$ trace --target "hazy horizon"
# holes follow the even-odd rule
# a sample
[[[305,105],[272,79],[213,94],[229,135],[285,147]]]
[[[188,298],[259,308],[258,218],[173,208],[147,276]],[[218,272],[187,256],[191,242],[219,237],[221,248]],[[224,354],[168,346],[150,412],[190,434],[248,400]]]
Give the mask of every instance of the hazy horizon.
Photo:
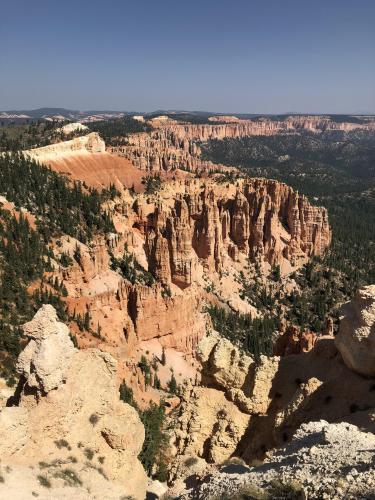
[[[166,0],[162,2],[108,0],[105,5],[97,0],[76,2],[68,0],[60,4],[46,0],[34,2],[21,0],[4,5],[0,23],[1,63],[3,70],[0,86],[0,110],[31,110],[42,107],[60,107],[76,110],[101,110],[150,112],[156,110],[207,110],[214,113],[269,114],[374,114],[375,105],[375,2],[368,0],[335,0],[306,3],[295,0],[238,1],[234,4],[226,0],[191,1],[187,4]]]
[[[295,111],[255,113],[246,111],[237,112],[233,111],[202,110],[188,109],[164,109],[160,108],[148,110],[132,109],[86,109],[69,107],[55,106],[42,106],[34,108],[26,108],[0,109],[0,112],[6,113],[33,112],[46,109],[51,110],[62,110],[80,113],[127,113],[131,114],[135,113],[148,114],[153,114],[161,112],[170,113],[212,114],[227,115],[252,115],[256,116],[291,115],[357,115],[370,116],[375,115],[375,111],[354,111],[350,112],[344,111],[335,112],[323,111],[314,112],[308,111]]]

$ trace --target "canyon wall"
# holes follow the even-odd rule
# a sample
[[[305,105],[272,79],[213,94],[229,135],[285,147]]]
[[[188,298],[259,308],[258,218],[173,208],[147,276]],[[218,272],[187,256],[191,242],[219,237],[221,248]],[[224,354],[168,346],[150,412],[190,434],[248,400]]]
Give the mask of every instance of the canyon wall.
[[[284,184],[275,181],[263,179],[239,180],[236,186],[232,184],[224,185],[209,180],[205,182],[194,180],[185,181],[182,190],[176,189],[176,195],[171,207],[166,209],[165,205],[156,206],[155,210],[147,216],[147,224],[145,224],[146,248],[151,271],[164,283],[172,282],[183,289],[196,280],[199,262],[209,272],[221,272],[231,262],[238,260],[240,253],[253,260],[262,260],[273,266],[288,263],[293,267],[297,267],[314,255],[320,255],[330,245],[331,235],[327,212],[324,208],[311,206],[306,197],[300,195]]]
[[[364,124],[341,122],[335,122],[324,116],[291,116],[284,120],[280,121],[264,118],[253,120],[243,120],[233,117],[211,117],[211,124],[195,124],[176,121],[167,117],[159,117],[149,121],[154,130],[149,133],[130,134],[121,146],[109,148],[110,151],[131,160],[136,167],[142,170],[155,173],[179,169],[191,171],[225,171],[229,169],[223,165],[218,165],[200,158],[200,149],[198,143],[214,139],[237,138],[256,135],[296,134],[305,131],[316,133],[327,131],[349,131],[357,129],[366,130],[375,130],[375,121]]]
[[[231,169],[222,165],[216,165],[209,161],[205,161],[200,158],[200,147],[191,139],[187,139],[182,133],[180,137],[167,128],[163,129],[157,129],[149,133],[130,134],[124,145],[108,148],[108,151],[131,160],[134,165],[141,170],[153,173],[165,172],[178,169],[194,172],[199,170],[212,171],[227,171]]]
[[[118,155],[113,155],[106,151],[105,144],[98,133],[91,133],[84,136],[38,148],[30,150],[24,151],[24,154],[37,161],[50,167],[57,172],[64,175],[73,180],[82,181],[88,186],[93,187],[100,190],[113,184],[120,189],[123,185],[129,188],[133,187],[139,191],[142,187],[142,178],[143,174],[127,159]]]
[[[177,480],[176,485],[183,485],[178,479],[183,475],[198,473],[202,478],[202,469],[210,470],[206,462],[221,464],[232,456],[240,457],[248,464],[268,456],[267,450],[284,445],[301,425],[313,421],[343,422],[358,425],[363,430],[374,433],[374,417],[375,397],[371,380],[352,371],[352,362],[338,344],[344,357],[336,348],[334,336],[319,336],[311,351],[282,357],[271,357],[261,356],[257,359],[245,353],[214,331],[210,331],[200,342],[197,349],[197,354],[202,366],[202,375],[200,387],[187,385],[183,395],[173,439],[175,459],[171,468],[172,477]],[[365,317],[373,301],[374,292],[367,287],[359,294],[369,300],[360,304],[357,297],[350,305],[352,309],[356,308],[361,317]],[[358,335],[352,332],[352,358],[363,356],[362,346],[358,343]],[[370,331],[366,329],[363,340],[368,349],[368,359],[373,359],[374,353],[373,345],[369,343]],[[351,316],[348,312],[342,328],[346,329]],[[373,323],[373,316],[365,321],[369,325]],[[185,464],[193,463],[189,472]]]
[[[202,142],[212,139],[237,138],[255,135],[276,135],[280,133],[298,133],[304,131],[308,131],[316,133],[332,130],[343,131],[350,131],[355,129],[370,130],[375,130],[375,122],[364,124],[332,121],[328,117],[320,116],[291,116],[286,119],[281,121],[264,118],[253,120],[239,120],[233,123],[207,124],[198,124],[182,123],[171,120],[157,122],[153,124],[157,128],[166,130],[176,138],[182,140],[192,140]]]
[[[127,192],[115,202],[109,202],[108,209],[112,211],[117,232],[106,239],[98,238],[87,246],[71,238],[63,237],[56,248],[57,256],[63,252],[73,257],[76,246],[80,247],[80,258],[67,268],[59,267],[56,272],[63,281],[68,293],[66,300],[70,310],[82,316],[89,310],[95,328],[100,324],[102,341],[110,345],[127,347],[129,353],[138,342],[157,338],[166,347],[176,348],[191,354],[206,331],[206,320],[201,307],[209,283],[221,286],[223,295],[234,308],[246,312],[246,303],[239,298],[238,274],[244,271],[249,261],[270,267],[280,265],[282,272],[289,272],[304,264],[311,257],[322,253],[330,245],[331,234],[326,209],[309,205],[308,200],[284,184],[266,179],[238,180],[237,184],[221,184],[212,179],[189,179],[165,182],[157,194],[140,194],[131,196]],[[124,256],[135,259],[139,277],[132,283],[113,268],[113,258],[121,260]]]

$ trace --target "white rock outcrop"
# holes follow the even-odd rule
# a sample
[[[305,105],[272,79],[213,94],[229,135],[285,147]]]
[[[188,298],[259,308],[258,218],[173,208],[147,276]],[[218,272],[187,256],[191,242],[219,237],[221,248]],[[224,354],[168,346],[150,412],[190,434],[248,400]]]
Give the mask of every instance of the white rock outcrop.
[[[79,122],[74,122],[66,124],[62,128],[61,126],[61,131],[66,135],[68,135],[73,132],[78,131],[83,131],[88,129],[88,127]]]
[[[28,344],[18,357],[17,370],[27,381],[28,388],[36,388],[40,393],[45,394],[61,385],[65,378],[66,371],[69,367],[72,356],[77,352],[73,345],[69,335],[69,330],[66,325],[58,321],[57,315],[55,309],[50,305],[43,305],[37,312],[32,320],[24,325],[24,334],[29,340]]]
[[[213,330],[210,334],[203,337],[198,346],[197,354],[198,358],[203,364],[205,374],[210,376],[214,383],[228,390],[236,388],[241,389],[244,384],[249,371],[250,366],[255,364],[252,357],[242,352],[228,340],[220,336],[221,335]]]
[[[304,424],[295,432],[292,440],[284,447],[271,452],[261,466],[249,467],[242,465],[224,465],[216,471],[207,471],[206,475],[201,475],[201,482],[195,485],[187,480],[186,484],[192,484],[191,489],[173,489],[173,498],[184,500],[198,498],[202,500],[214,498],[302,498],[339,500],[346,498],[361,500],[372,498],[375,490],[375,476],[373,466],[375,435],[361,431],[356,426],[346,423],[330,424],[322,419],[321,421]]]
[[[37,161],[42,163],[54,160],[67,158],[76,155],[77,153],[82,154],[100,153],[105,152],[105,143],[98,133],[93,132],[86,135],[69,140],[29,150],[25,150],[24,153],[29,157]]]
[[[370,377],[375,376],[375,285],[370,285],[359,290],[353,300],[343,306],[342,310],[343,316],[341,320],[338,334],[335,339],[335,343],[342,356],[345,363],[350,369],[362,375]]]
[[[119,498],[127,495],[138,500],[145,499],[147,483],[146,474],[138,458],[144,439],[144,428],[135,409],[119,400],[116,363],[113,357],[96,349],[76,350],[70,340],[68,327],[59,322],[54,307],[46,305],[42,307],[30,322],[25,325],[25,332],[30,341],[18,360],[18,368],[22,376],[14,397],[19,405],[0,409],[0,451],[2,471],[4,482],[0,482],[0,498],[13,498],[12,483],[16,484],[17,470],[31,466],[35,468],[33,477],[29,478],[31,487],[42,499],[45,488],[42,483],[49,484],[52,492],[48,498],[59,498],[59,489],[65,486],[74,487],[76,492],[68,490],[66,495],[71,498]],[[27,483],[19,485],[19,491],[27,498],[32,497]]]

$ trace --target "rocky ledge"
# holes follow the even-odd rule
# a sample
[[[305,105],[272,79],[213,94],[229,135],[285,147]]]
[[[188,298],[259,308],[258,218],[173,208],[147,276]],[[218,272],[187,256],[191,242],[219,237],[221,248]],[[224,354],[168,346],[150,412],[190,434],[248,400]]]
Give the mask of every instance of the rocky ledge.
[[[373,434],[362,432],[356,426],[346,423],[331,424],[323,420],[301,425],[288,445],[269,454],[262,465],[249,467],[236,461],[226,463],[217,470],[200,478],[191,478],[190,484],[196,485],[173,493],[173,498],[202,500],[227,498],[236,499],[250,498],[263,499],[288,498],[321,499],[333,500],[346,498],[359,500],[374,498],[375,490],[374,456],[375,438]]]

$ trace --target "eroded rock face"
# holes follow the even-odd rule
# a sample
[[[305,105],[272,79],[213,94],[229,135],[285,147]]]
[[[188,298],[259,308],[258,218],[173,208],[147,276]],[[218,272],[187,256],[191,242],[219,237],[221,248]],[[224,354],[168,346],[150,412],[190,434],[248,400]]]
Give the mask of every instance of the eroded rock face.
[[[70,340],[67,327],[59,322],[53,306],[44,306],[25,327],[25,331],[30,341],[20,358],[18,367],[23,376],[17,393],[20,393],[19,406],[5,408],[0,413],[0,433],[2,437],[0,447],[2,462],[20,466],[33,465],[43,463],[43,473],[54,486],[58,487],[61,481],[65,469],[72,470],[78,479],[77,484],[87,492],[92,489],[92,498],[100,498],[104,478],[110,491],[112,481],[115,489],[141,500],[145,497],[146,475],[137,457],[141,449],[144,438],[144,430],[137,413],[132,407],[120,401],[116,376],[116,362],[110,355],[95,349],[75,350]],[[30,398],[34,398],[34,404],[30,404]],[[38,393],[32,392],[30,388],[35,388]]]
[[[252,496],[257,493],[257,498],[280,498],[280,491],[275,490],[275,484],[290,485],[292,498],[323,498],[339,500],[345,497],[349,491],[352,498],[363,500],[372,497],[375,486],[375,477],[373,471],[373,448],[375,444],[375,435],[363,432],[357,427],[344,422],[340,423],[331,423],[321,420],[304,424],[296,431],[291,442],[285,446],[270,453],[263,464],[255,467],[221,467],[215,471],[207,471],[206,475],[202,474],[200,483],[185,481],[190,487],[179,487],[172,491],[173,497],[182,500],[197,498],[204,500],[223,497],[234,498],[241,495]]]
[[[223,459],[225,450],[249,463],[255,458],[264,458],[265,451],[281,445],[290,438],[300,425],[313,419],[359,423],[363,428],[374,429],[373,410],[366,410],[375,407],[375,395],[371,389],[371,383],[347,368],[339,356],[333,336],[321,336],[310,350],[296,354],[269,357],[263,356],[254,361],[251,356],[240,353],[239,349],[226,339],[222,339],[215,331],[201,339],[198,348],[198,356],[202,364],[201,382],[203,386],[185,392],[181,413],[177,420],[179,429],[176,434],[177,452],[174,469],[186,474],[185,461],[193,456],[217,463],[216,457]],[[227,415],[233,413],[238,420],[247,422],[246,429],[233,431],[229,425],[225,425]],[[231,445],[215,451],[209,451],[219,443],[227,443],[229,438]],[[220,402],[223,413],[217,411]],[[190,429],[194,434],[194,438],[190,439]]]
[[[200,341],[198,348],[198,357],[202,364],[202,382],[207,387],[197,387],[187,386],[182,397],[182,402],[178,410],[177,427],[174,432],[174,442],[176,459],[170,473],[174,479],[184,470],[184,463],[190,457],[204,458],[208,463],[220,463],[227,459],[235,452],[251,421],[252,415],[265,415],[271,402],[270,393],[280,358],[269,358],[262,356],[259,362],[255,363],[251,357],[244,354],[228,340],[221,338],[216,332],[212,332]]]
[[[143,133],[131,134],[127,139],[127,143],[118,147],[110,149],[132,161],[137,168],[153,173],[172,171],[178,169],[193,171],[208,171],[229,170],[225,166],[202,160],[200,156],[201,151],[198,143],[213,139],[236,138],[257,135],[274,135],[282,133],[295,134],[308,130],[309,132],[318,133],[328,130],[338,130],[349,131],[357,128],[367,130],[374,130],[374,123],[365,124],[343,123],[337,123],[324,116],[292,116],[282,121],[271,120],[263,118],[259,120],[243,120],[233,117],[214,117],[211,124],[192,124],[178,122],[174,120],[157,118],[150,120],[154,130],[149,133]]]
[[[354,299],[341,308],[343,316],[340,322],[339,332],[335,339],[336,345],[342,356],[344,361],[349,368],[362,375],[371,377],[375,375],[375,285],[369,285],[358,291]]]
[[[187,386],[182,397],[182,402],[178,410],[177,426],[174,432],[174,441],[175,452],[178,456],[172,470],[172,475],[178,475],[178,469],[187,457],[201,457],[212,463],[219,463],[230,457],[234,451],[249,422],[249,416],[243,413],[226,399],[224,393],[213,389]]]
[[[62,157],[72,155],[79,153],[87,154],[88,153],[98,153],[105,152],[105,144],[97,132],[93,132],[84,136],[75,138],[71,140],[58,143],[26,151],[24,153],[31,158],[41,162],[46,162],[57,158],[61,159]]]
[[[120,201],[108,207],[113,211],[117,233],[104,238],[97,237],[87,246],[71,238],[61,238],[58,251],[69,254],[74,262],[71,266],[59,269],[58,280],[63,280],[68,292],[67,302],[71,313],[75,312],[83,317],[89,310],[94,330],[100,324],[102,338],[108,344],[130,350],[140,341],[158,338],[165,347],[172,347],[191,354],[206,331],[205,320],[200,307],[208,284],[216,282],[221,296],[237,310],[248,312],[249,305],[241,299],[238,273],[244,270],[250,260],[260,262],[265,268],[279,264],[284,273],[298,268],[312,256],[321,254],[330,243],[331,233],[325,209],[311,206],[306,199],[284,184],[263,179],[239,180],[237,184],[222,185],[213,179],[187,179],[166,182],[157,195],[132,195],[124,193]],[[111,261],[113,255],[120,261],[125,255],[134,257],[140,266],[158,280],[148,287],[140,280],[132,284],[112,268]],[[80,248],[79,263],[74,257],[76,246]]]
[[[280,358],[276,356],[272,357],[263,356],[257,361],[242,352],[228,340],[221,338],[218,333],[212,332],[199,342],[197,355],[202,363],[202,383],[224,391],[226,398],[231,401],[244,413],[256,415],[265,415],[271,402],[270,393],[274,379],[279,367]]]
[[[158,122],[153,125],[158,129],[166,131],[175,138],[175,141],[180,140],[190,141],[194,140],[202,142],[212,139],[216,139],[235,138],[256,135],[274,135],[285,132],[292,133],[296,133],[305,130],[317,133],[327,130],[342,130],[349,131],[357,128],[367,130],[371,130],[375,127],[373,122],[367,125],[363,124],[345,123],[337,123],[324,116],[291,116],[282,121],[269,120],[264,118],[259,120],[240,120],[234,123],[199,124],[179,123],[173,120],[162,122]]]
[[[59,322],[57,316],[55,309],[50,305],[43,305],[38,311],[32,320],[24,325],[24,333],[29,340],[27,345],[18,358],[17,369],[18,373],[26,380],[27,389],[36,389],[38,396],[43,395],[60,386],[65,379],[65,374],[70,365],[70,361],[76,351],[69,336],[69,328],[64,324]]]
[[[112,148],[110,148],[110,151],[131,160],[136,167],[143,171],[149,172],[153,174],[171,171],[178,169],[193,171],[214,169],[219,170],[221,169],[226,170],[229,168],[219,167],[208,161],[203,161],[200,157],[200,148],[192,141],[184,138],[180,139],[173,133],[168,130],[159,129],[148,133],[132,134],[128,137],[127,144]]]
[[[275,354],[279,356],[282,356],[294,354],[299,354],[303,352],[307,352],[311,350],[314,346],[317,339],[317,335],[313,332],[307,330],[303,331],[298,327],[294,325],[289,325],[286,329],[280,336],[277,340],[274,350]]]
[[[147,252],[151,270],[164,282],[172,282],[183,288],[189,286],[196,277],[198,264],[210,271],[221,271],[226,260],[235,258],[241,253],[253,260],[260,259],[271,265],[284,265],[298,267],[311,256],[320,254],[330,245],[331,233],[326,210],[309,204],[306,198],[300,195],[284,184],[263,179],[255,179],[224,187],[214,182],[189,181],[179,185],[175,203],[169,208],[156,207],[155,212],[149,215],[145,227],[147,246]]]
[[[218,333],[213,331],[201,340],[198,346],[197,353],[197,358],[201,361],[203,368],[202,375],[206,384],[212,382],[215,386],[219,386],[225,390],[239,389],[243,388],[250,366],[254,365],[254,361],[251,357],[244,354],[228,340],[221,337]]]

